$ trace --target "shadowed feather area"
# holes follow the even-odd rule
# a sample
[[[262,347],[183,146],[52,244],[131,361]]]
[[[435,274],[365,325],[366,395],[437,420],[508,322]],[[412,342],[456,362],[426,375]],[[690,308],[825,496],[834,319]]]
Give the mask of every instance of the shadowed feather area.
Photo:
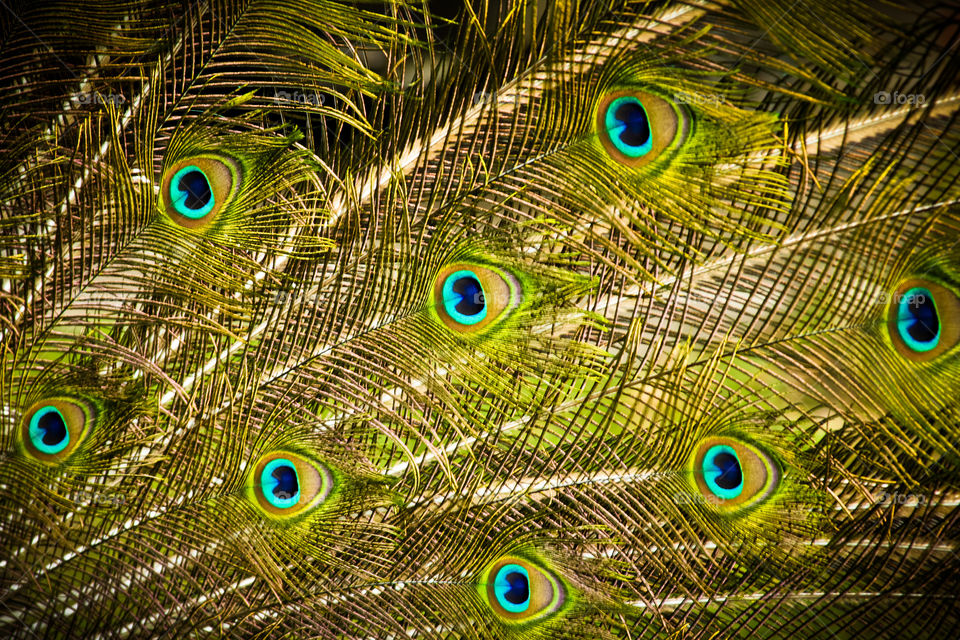
[[[953,638],[960,615],[960,9],[952,2],[773,1],[475,0],[454,6],[410,0],[129,0],[34,2],[8,0],[0,8],[0,632],[3,638],[415,638],[478,639]]]

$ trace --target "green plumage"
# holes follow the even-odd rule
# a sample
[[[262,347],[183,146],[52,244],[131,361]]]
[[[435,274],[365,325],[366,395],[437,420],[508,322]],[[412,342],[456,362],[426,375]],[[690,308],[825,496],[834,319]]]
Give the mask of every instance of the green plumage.
[[[857,2],[471,2],[455,10],[412,2],[112,0],[4,5],[0,28],[0,636],[15,638],[951,638],[960,620],[960,399],[960,127],[960,10],[947,4],[870,7]]]

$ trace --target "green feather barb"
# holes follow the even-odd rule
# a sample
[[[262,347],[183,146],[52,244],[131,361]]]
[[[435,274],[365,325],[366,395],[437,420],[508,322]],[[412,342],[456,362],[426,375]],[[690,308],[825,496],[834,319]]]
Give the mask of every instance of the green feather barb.
[[[0,10],[0,638],[634,639],[687,638],[948,638],[960,624],[960,161],[960,11],[950,3],[585,0],[581,2],[270,0],[119,0],[36,3],[8,0]]]

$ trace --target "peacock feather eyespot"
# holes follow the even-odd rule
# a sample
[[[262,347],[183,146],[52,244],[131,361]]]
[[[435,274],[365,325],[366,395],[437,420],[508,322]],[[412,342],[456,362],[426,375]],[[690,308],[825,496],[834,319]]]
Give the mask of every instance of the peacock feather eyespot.
[[[750,444],[733,438],[723,437],[711,437],[705,439],[696,449],[693,459],[693,476],[697,487],[705,501],[723,511],[739,510],[762,501],[773,492],[779,481],[779,470],[769,455]]]
[[[211,223],[233,198],[238,190],[240,179],[239,165],[231,159],[224,156],[203,155],[192,157],[179,161],[165,171],[161,187],[163,207],[169,217],[180,226],[194,229],[203,227]]]
[[[254,500],[262,510],[271,516],[284,518],[300,514],[322,503],[329,498],[334,486],[334,478],[331,471],[319,463],[294,452],[283,451],[271,453],[262,457],[255,466],[251,478],[251,483]]]
[[[209,179],[203,171],[197,166],[192,164],[180,169],[173,177],[170,183],[170,199],[176,212],[191,219],[199,219],[205,217],[213,208],[215,201]]]
[[[613,159],[626,166],[639,167],[649,163],[658,157],[676,141],[681,130],[681,115],[677,108],[665,99],[645,92],[630,90],[619,90],[607,94],[601,98],[597,109],[596,124],[602,146]]]
[[[300,496],[299,478],[294,463],[286,458],[276,458],[266,464],[260,474],[260,486],[265,499],[270,505],[279,509],[287,509],[298,504]]]
[[[555,613],[563,606],[566,599],[566,591],[562,583],[556,576],[524,558],[513,556],[505,556],[493,563],[485,573],[481,586],[481,594],[494,612],[502,621],[512,624],[521,624],[544,619]]]
[[[438,275],[433,290],[433,308],[443,324],[455,331],[462,333],[478,333],[498,323],[518,304],[520,287],[516,279],[511,275],[498,269],[472,264],[458,264],[446,266]]]
[[[960,340],[960,299],[950,288],[933,281],[914,277],[905,281],[899,285],[892,296],[888,310],[887,326],[889,335],[895,349],[900,355],[914,362],[923,362],[931,360],[952,349]]]
[[[85,438],[94,420],[95,412],[88,404],[71,398],[47,398],[34,403],[24,414],[21,428],[22,438],[26,451],[33,457],[42,462],[49,463],[58,463],[67,459],[77,448]]]

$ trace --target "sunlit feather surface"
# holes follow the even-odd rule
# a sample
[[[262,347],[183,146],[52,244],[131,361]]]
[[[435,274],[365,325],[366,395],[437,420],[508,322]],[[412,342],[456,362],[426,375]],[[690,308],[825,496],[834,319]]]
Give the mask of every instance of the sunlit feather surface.
[[[589,2],[439,6],[252,1],[6,3],[0,11],[0,342],[0,636],[20,638],[234,637],[239,638],[951,638],[960,622],[960,485],[960,127],[960,11],[948,2],[872,8],[857,2]]]

